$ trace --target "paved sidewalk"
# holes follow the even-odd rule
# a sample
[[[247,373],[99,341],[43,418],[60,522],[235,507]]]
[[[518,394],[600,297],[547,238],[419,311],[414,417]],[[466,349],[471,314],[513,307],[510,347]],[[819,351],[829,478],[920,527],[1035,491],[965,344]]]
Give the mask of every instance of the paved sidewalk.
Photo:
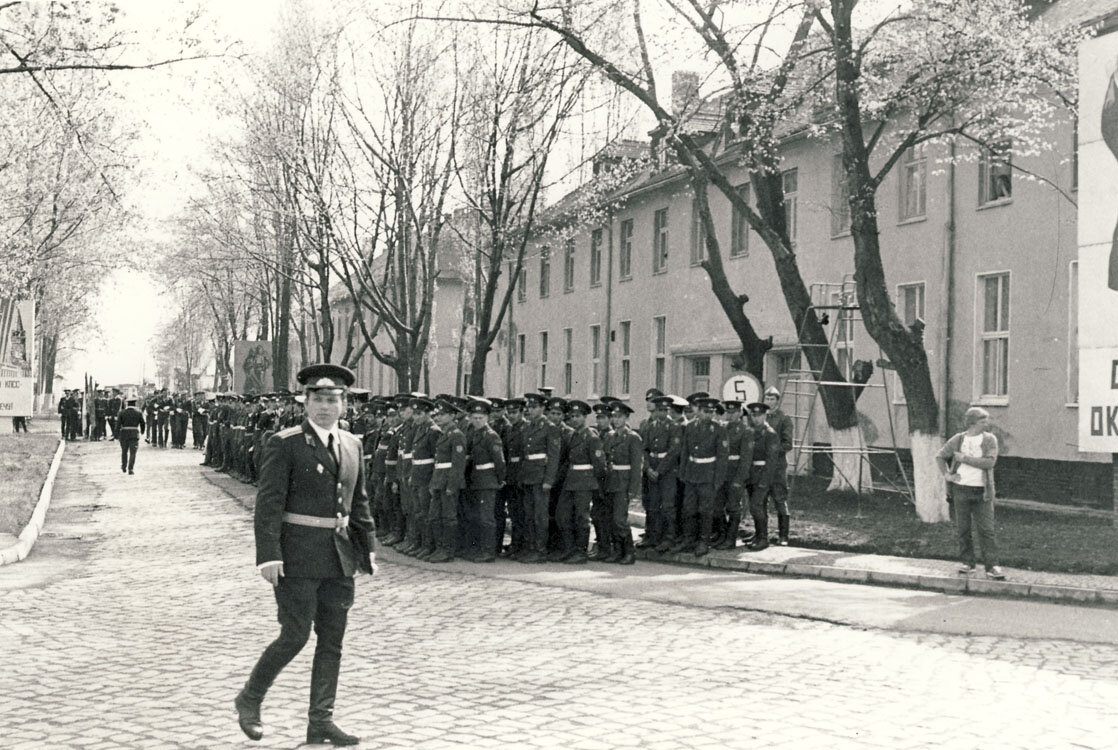
[[[714,551],[699,558],[689,554],[663,555],[645,550],[637,550],[639,559],[700,568],[709,568],[769,575],[785,575],[850,583],[893,586],[955,594],[988,595],[1094,604],[1118,608],[1118,577],[1045,572],[1002,567],[1008,576],[1006,581],[987,580],[980,572],[968,577],[958,575],[958,562],[789,547],[773,546],[761,552],[750,552],[740,545],[735,551]],[[256,489],[225,474],[206,472],[206,478],[220,486],[246,508],[251,508]],[[644,526],[644,514],[631,510],[630,518],[636,536]]]

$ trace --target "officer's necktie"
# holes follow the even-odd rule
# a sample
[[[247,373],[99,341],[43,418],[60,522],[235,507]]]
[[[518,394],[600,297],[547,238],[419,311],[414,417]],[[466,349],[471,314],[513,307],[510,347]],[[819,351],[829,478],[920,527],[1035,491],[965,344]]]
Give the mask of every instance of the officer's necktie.
[[[334,461],[336,466],[340,467],[340,461],[335,449],[334,437],[333,433],[328,433],[328,442],[327,447],[330,454]]]

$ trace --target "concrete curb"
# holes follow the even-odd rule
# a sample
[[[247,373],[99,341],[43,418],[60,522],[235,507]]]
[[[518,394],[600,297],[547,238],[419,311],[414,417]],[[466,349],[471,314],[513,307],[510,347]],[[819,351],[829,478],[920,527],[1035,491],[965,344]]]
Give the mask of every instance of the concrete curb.
[[[31,518],[20,534],[16,543],[0,551],[0,566],[17,562],[26,558],[36,542],[43,527],[52,497],[53,486],[67,441],[60,439],[46,478],[41,489],[39,498]]]
[[[793,562],[783,562],[749,558],[763,553],[749,553],[713,552],[699,557],[689,554],[659,554],[638,548],[637,559],[696,567],[730,570],[767,575],[784,575],[842,582],[927,590],[950,594],[993,596],[1034,599],[1081,604],[1088,603],[1118,608],[1118,590],[1008,581],[999,581],[982,578],[874,570]]]

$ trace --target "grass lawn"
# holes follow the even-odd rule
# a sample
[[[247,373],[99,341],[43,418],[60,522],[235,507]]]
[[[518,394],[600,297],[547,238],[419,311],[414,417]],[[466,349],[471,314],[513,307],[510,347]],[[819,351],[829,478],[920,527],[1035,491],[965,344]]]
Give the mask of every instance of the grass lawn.
[[[19,534],[30,519],[59,441],[58,434],[32,433],[0,435],[0,532]]]
[[[815,548],[900,556],[955,560],[959,555],[954,524],[926,524],[919,521],[912,506],[900,495],[884,493],[858,498],[853,493],[824,491],[826,482],[817,478],[797,478],[791,507],[792,517],[791,536],[794,544]],[[1110,520],[996,506],[995,525],[1001,564],[1017,568],[1055,572],[1118,575],[1118,530]]]

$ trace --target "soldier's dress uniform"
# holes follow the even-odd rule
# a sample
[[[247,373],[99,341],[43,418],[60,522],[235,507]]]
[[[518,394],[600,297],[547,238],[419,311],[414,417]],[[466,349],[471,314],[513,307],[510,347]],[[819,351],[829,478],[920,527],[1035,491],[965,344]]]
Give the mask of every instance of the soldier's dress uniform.
[[[727,451],[728,447],[723,428],[712,420],[696,419],[685,426],[683,438],[683,452],[681,456],[681,479],[684,485],[682,516],[684,527],[684,537],[671,548],[674,553],[688,551],[698,555],[705,554],[708,550],[707,540],[712,530],[716,488],[725,480]],[[714,409],[718,404],[717,399],[701,398],[696,401],[699,408]]]
[[[678,513],[677,507],[679,463],[682,452],[682,427],[666,416],[658,416],[648,421],[643,434],[644,439],[647,509],[645,538],[639,546],[655,547],[661,553],[665,552],[678,541],[679,531],[677,523]],[[656,397],[658,404],[670,405],[672,398],[665,396]]]
[[[428,514],[432,521],[432,530],[436,538],[436,551],[427,560],[433,563],[443,563],[453,560],[459,546],[458,516],[459,512],[459,497],[465,486],[465,474],[467,461],[466,438],[454,420],[450,420],[439,429],[435,450],[434,471],[430,484],[428,496],[429,508]],[[455,414],[458,410],[453,403],[441,402],[438,407],[443,414]]]
[[[606,562],[616,562],[631,565],[635,560],[632,535],[628,519],[630,498],[640,497],[644,450],[640,435],[627,425],[621,425],[610,432],[604,441],[604,450],[610,470],[603,490],[610,512],[604,521],[607,544],[610,554],[605,558]],[[611,410],[632,413],[626,404],[614,404]]]
[[[342,732],[332,723],[342,646],[349,610],[354,600],[354,575],[358,572],[372,573],[371,538],[374,529],[366,493],[360,443],[351,434],[335,427],[322,441],[324,431],[307,419],[300,425],[275,433],[266,446],[254,516],[257,567],[283,562],[283,573],[274,589],[281,634],[264,650],[236,702],[241,728],[254,740],[262,733],[259,714],[260,703],[277,676],[305,645],[313,625],[317,637],[311,677],[307,741],[349,745],[359,740]],[[353,373],[335,365],[313,365],[299,372],[298,381],[313,388],[341,388],[353,382]]]
[[[523,432],[525,424],[523,417],[510,421],[504,433],[502,445],[506,461],[506,483],[498,492],[498,502],[503,502],[508,510],[508,515],[511,522],[511,539],[508,553],[511,558],[518,558],[529,549],[529,538],[528,525],[520,486],[520,466],[523,460]],[[517,399],[510,399],[506,404],[506,408],[521,409],[524,401]],[[499,533],[497,542],[499,546],[503,541],[503,536]]]
[[[413,522],[408,525],[415,530],[415,544],[405,548],[402,553],[422,557],[436,552],[438,533],[432,522],[430,500],[430,485],[436,462],[435,449],[442,430],[427,417],[423,421],[415,421],[411,439],[411,457],[409,463],[408,490],[413,502]],[[435,405],[426,399],[412,400],[412,408],[418,413],[429,414]]]
[[[779,437],[769,424],[764,423],[756,427],[750,426],[747,430],[751,433],[752,453],[747,487],[750,500],[750,512],[754,522],[754,537],[748,547],[752,550],[759,550],[768,547],[768,519],[767,500],[772,484],[781,465],[781,449]],[[767,408],[764,404],[754,403],[747,406],[750,413],[762,414]]]
[[[743,457],[741,449],[744,434],[747,430],[741,409],[743,405],[740,401],[723,401],[726,417],[723,428],[728,445],[727,468],[724,482],[719,487],[716,495],[714,535],[710,542],[715,549],[727,548],[728,539],[732,542],[731,546],[736,546],[736,540],[741,517],[741,495],[744,490],[742,485],[735,486],[733,479],[740,474],[740,467],[743,461],[748,460],[748,456]]]
[[[400,505],[404,519],[403,528],[404,533],[395,548],[403,553],[413,553],[419,536],[416,502],[409,486],[412,452],[412,440],[417,427],[410,415],[401,426],[397,434],[397,463],[396,468],[397,486],[400,497]]]
[[[526,422],[521,430],[522,442],[518,473],[526,525],[529,530],[529,552],[520,559],[524,562],[538,562],[547,554],[550,490],[543,485],[554,486],[558,475],[561,445],[559,429],[544,416],[539,416]],[[525,401],[540,404],[544,402],[543,394],[531,394],[524,395]]]
[[[496,554],[495,548],[499,547],[498,534],[503,538],[504,528],[497,529],[495,507],[498,492],[505,484],[506,468],[503,446],[499,435],[489,424],[473,428],[467,436],[467,455],[465,495],[466,525],[464,532],[467,555],[476,562],[491,562]],[[488,413],[490,408],[483,400],[475,400],[467,406],[468,413]]]
[[[567,427],[563,439],[564,474],[561,483],[561,489],[555,512],[555,519],[559,540],[559,547],[550,558],[569,563],[583,563],[587,561],[590,523],[589,515],[592,493],[600,489],[607,476],[607,467],[601,441],[593,430],[584,425],[578,428]],[[568,403],[568,409],[589,414],[591,407],[584,402],[573,400]]]
[[[145,422],[142,413],[135,405],[135,399],[130,399],[127,406],[119,415],[118,437],[121,445],[121,470],[130,474],[134,474],[134,468],[140,437],[145,428]]]
[[[787,544],[790,530],[790,519],[788,503],[787,473],[788,469],[787,457],[793,446],[794,427],[791,418],[777,407],[770,409],[767,415],[767,421],[779,437],[780,449],[779,461],[774,469],[769,492],[778,515],[778,535],[781,545]],[[781,395],[774,389],[769,389],[766,394]]]

